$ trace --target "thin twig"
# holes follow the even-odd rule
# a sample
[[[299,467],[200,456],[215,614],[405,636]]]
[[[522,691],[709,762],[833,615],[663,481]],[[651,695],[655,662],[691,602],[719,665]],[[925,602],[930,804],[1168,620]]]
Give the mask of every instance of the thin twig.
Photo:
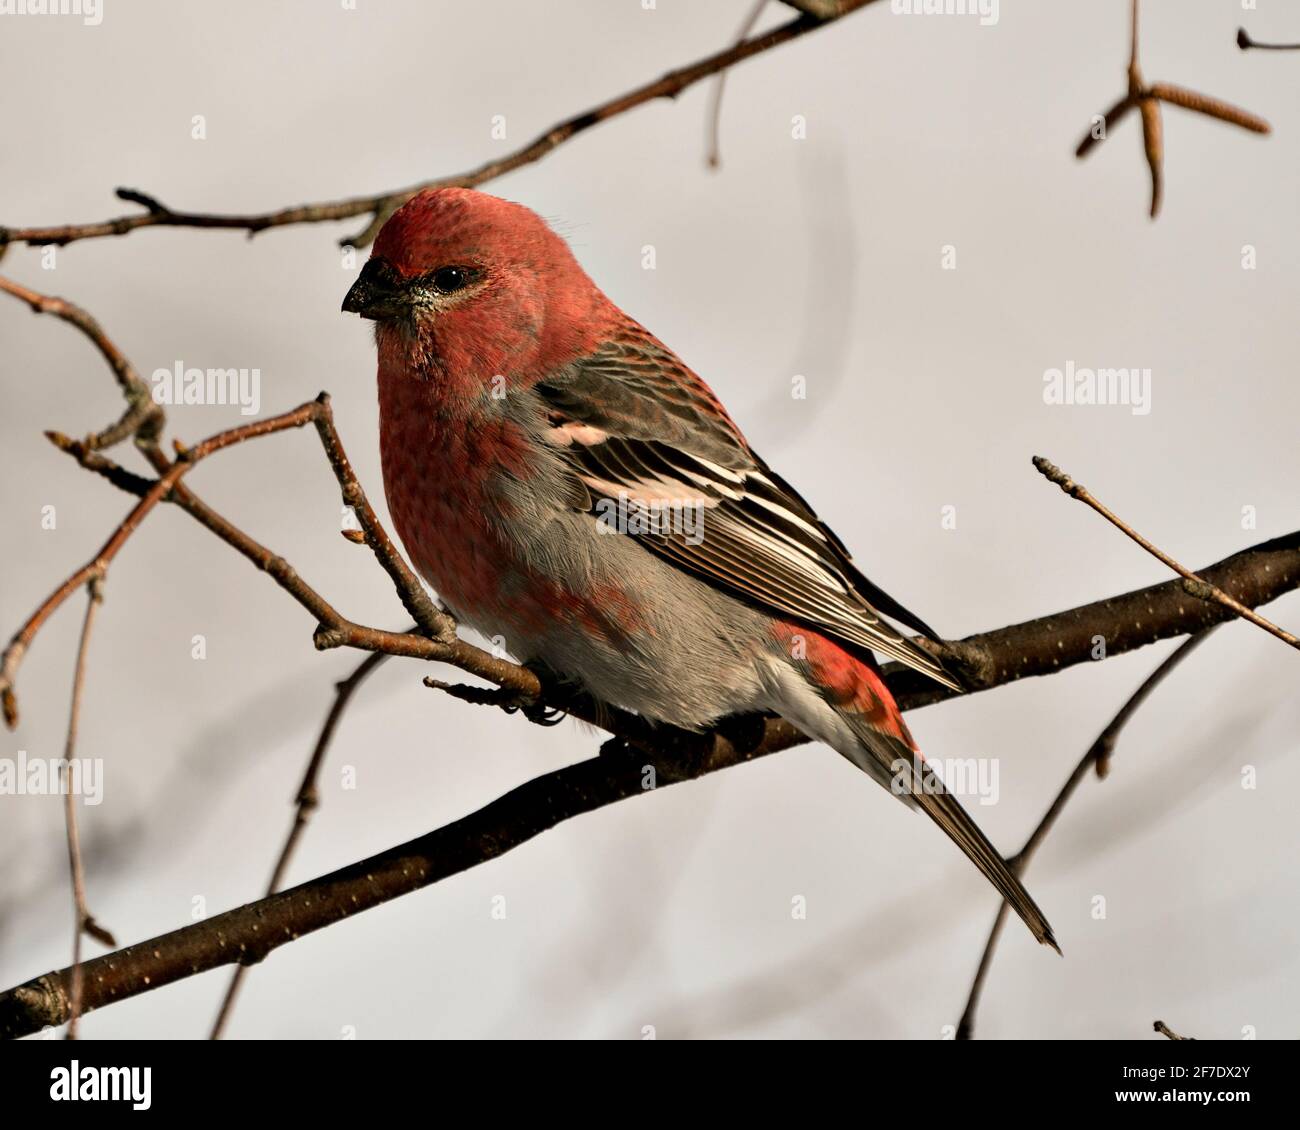
[[[1139,12],[1140,0],[1131,0],[1130,11],[1131,22],[1130,53],[1129,67],[1131,73],[1136,72],[1139,64]]]
[[[436,607],[418,578],[397,549],[376,515],[351,465],[334,422],[328,395],[321,393],[321,410],[314,420],[324,451],[339,484],[344,504],[351,508],[359,521],[365,542],[392,580],[400,599],[420,630],[430,637],[449,644],[456,640],[456,628],[454,620]]]
[[[76,1039],[81,1006],[83,982],[81,959],[83,936],[88,934],[109,947],[116,948],[116,942],[111,933],[96,922],[88,907],[76,809],[76,798],[72,786],[72,773],[76,750],[89,643],[99,605],[102,601],[102,575],[95,575],[87,582],[87,602],[77,651],[64,756],[64,815],[74,908],[73,960],[70,973],[68,1039]]]
[[[1153,1025],[1153,1030],[1165,1036],[1171,1040],[1178,1041],[1193,1040],[1193,1037],[1187,1037],[1179,1035],[1173,1031],[1162,1021],[1156,1020]]]
[[[71,324],[90,340],[108,364],[127,402],[127,409],[117,422],[87,438],[84,442],[91,450],[108,448],[134,435],[139,435],[146,440],[153,440],[160,434],[165,418],[162,408],[152,399],[150,387],[142,380],[122,351],[109,339],[97,321],[84,309],[64,299],[39,293],[7,278],[0,277],[0,290],[22,300],[36,313],[50,315]]]
[[[314,812],[319,806],[318,780],[321,768],[339,722],[356,691],[371,673],[387,660],[387,654],[375,652],[365,657],[349,676],[335,684],[335,696],[316,740],[295,799],[296,806],[294,819],[272,872],[266,891],[268,897],[280,889],[292,858]],[[210,1034],[211,1039],[216,1040],[222,1037],[248,969],[247,965],[237,963]]]
[[[1103,115],[1102,128],[1096,132],[1089,130],[1076,147],[1075,154],[1079,158],[1085,156],[1093,147],[1108,137],[1113,128],[1137,105],[1137,99],[1127,93]]]
[[[1143,147],[1151,181],[1150,216],[1154,219],[1159,213],[1163,199],[1164,177],[1163,169],[1164,153],[1161,102],[1176,105],[1261,134],[1268,134],[1271,128],[1265,120],[1247,111],[1215,98],[1168,83],[1147,84],[1143,79],[1139,58],[1139,0],[1131,0],[1130,55],[1127,70],[1127,91],[1105,114],[1100,131],[1089,130],[1076,147],[1076,157],[1083,158],[1136,106],[1139,110],[1143,139]],[[1242,45],[1243,30],[1237,41]]]
[[[1163,167],[1164,154],[1162,117],[1159,104],[1144,83],[1139,64],[1139,14],[1140,0],[1131,0],[1131,29],[1130,58],[1128,68],[1128,98],[1137,104],[1141,123],[1144,154],[1147,161],[1151,183],[1149,214],[1152,219],[1156,218],[1161,208],[1164,182]]]
[[[1017,876],[1022,876],[1034,854],[1051,830],[1062,811],[1091,768],[1095,768],[1098,778],[1104,778],[1119,737],[1127,723],[1158,685],[1208,637],[1213,627],[1189,638],[1164,660],[1129,698],[1081,758],[1041,819],[1018,853],[1006,861]],[[1007,905],[1005,901],[1000,904],[982,954],[956,1034],[958,1040],[969,1040],[973,1035],[976,1012],[1006,918]]]
[[[1236,41],[1239,48],[1243,50],[1252,49],[1290,51],[1295,50],[1300,50],[1300,43],[1291,44],[1271,43],[1265,43],[1252,39],[1245,28],[1239,28],[1237,34]]]
[[[22,658],[41,627],[72,593],[95,577],[103,578],[110,564],[147,515],[188,471],[210,454],[250,439],[310,423],[319,409],[315,401],[281,415],[249,423],[214,435],[192,448],[179,448],[177,459],[119,524],[95,556],[58,586],[16,633],[0,657],[0,703],[5,721],[11,729],[17,725],[18,714],[14,683]],[[54,433],[47,433],[55,444],[70,450],[80,446],[67,437]]]
[[[462,173],[421,182],[408,188],[384,193],[302,205],[259,214],[223,215],[176,211],[139,190],[118,188],[117,197],[144,206],[145,211],[104,221],[26,228],[0,228],[0,253],[8,243],[65,245],[77,240],[122,235],[148,226],[245,230],[250,236],[262,231],[294,224],[329,222],[367,215],[373,218],[362,232],[339,241],[344,246],[364,247],[370,243],[389,216],[414,195],[426,189],[453,186],[473,188],[540,159],[584,131],[659,98],[673,98],[697,82],[752,57],[814,31],[874,1],[844,0],[837,15],[820,17],[805,14],[778,27],[668,73],[557,124],[521,148]]]
[[[179,506],[270,577],[318,622],[314,642],[321,651],[344,646],[431,661],[441,661],[533,698],[541,694],[541,685],[532,672],[458,639],[435,639],[421,633],[402,633],[370,628],[351,622],[302,577],[286,559],[260,543],[201,500],[182,483],[177,483],[165,500]],[[155,481],[134,475],[111,460],[63,436],[54,437],[57,446],[124,491],[145,496],[154,489]],[[159,451],[145,451],[164,475],[172,465]],[[318,399],[300,407],[314,419],[323,402]]]
[[[1164,153],[1162,116],[1159,103],[1154,97],[1142,96],[1138,102],[1142,129],[1144,153],[1147,161],[1151,183],[1151,194],[1149,214],[1152,219],[1158,216],[1162,204],[1164,182],[1163,165]]]
[[[410,636],[367,629],[346,619],[302,579],[282,557],[269,551],[200,500],[180,480],[177,464],[163,453],[157,437],[166,418],[127,359],[85,310],[0,278],[0,289],[19,297],[38,312],[51,313],[76,326],[94,342],[108,362],[128,403],[144,400],[154,409],[137,428],[136,444],[160,476],[158,480],[144,479],[99,453],[105,445],[97,435],[78,442],[54,431],[46,436],[86,467],[143,500],[117,533],[123,541],[158,499],[150,495],[164,478],[173,484],[164,494],[275,579],[318,619],[317,647],[348,646],[452,662],[466,670],[534,698],[541,689],[534,675],[455,638],[455,622],[435,605],[378,520],[350,464],[335,425],[327,393],[294,411],[305,413],[315,425],[325,453],[336,476],[344,501],[355,511],[363,529],[359,533],[389,575],[421,634],[437,644],[431,647]],[[34,615],[0,657],[0,705],[8,725],[17,725],[17,706],[12,684],[23,655],[49,614],[91,574],[89,566],[73,575]],[[246,427],[262,435],[265,422],[256,422]]]
[[[720,168],[720,126],[721,112],[728,72],[724,70],[718,74],[712,86],[706,118],[706,166],[712,169]],[[742,43],[752,32],[768,0],[756,0],[739,30],[735,39],[736,44]]]
[[[1256,133],[1267,134],[1271,132],[1270,124],[1265,120],[1244,109],[1210,96],[1169,83],[1156,82],[1149,87],[1150,96],[1157,100],[1202,114]]]
[[[1216,602],[1295,648],[1300,648],[1300,639],[1264,618],[1220,588],[1209,583],[1162,551],[1103,505],[1085,488],[1048,460],[1036,455],[1033,459],[1034,466],[1050,481],[1058,485],[1067,495],[1085,503],[1105,518],[1153,556],[1184,578],[1183,587],[1189,594],[1203,600]]]

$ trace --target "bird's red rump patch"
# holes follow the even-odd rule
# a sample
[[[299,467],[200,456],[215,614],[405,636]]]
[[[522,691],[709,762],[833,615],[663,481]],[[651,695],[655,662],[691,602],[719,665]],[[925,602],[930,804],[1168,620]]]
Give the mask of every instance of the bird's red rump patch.
[[[896,737],[915,751],[915,743],[890,692],[875,668],[826,637],[803,626],[784,622],[774,622],[773,632],[784,650],[805,669],[810,677],[836,708],[846,712],[862,715],[872,728]]]

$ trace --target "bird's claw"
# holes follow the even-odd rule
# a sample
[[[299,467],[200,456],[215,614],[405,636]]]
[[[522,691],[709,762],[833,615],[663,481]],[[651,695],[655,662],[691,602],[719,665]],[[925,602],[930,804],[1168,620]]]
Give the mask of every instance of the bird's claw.
[[[562,709],[550,706],[544,702],[533,699],[521,699],[515,706],[506,708],[509,714],[517,709],[529,721],[535,724],[548,727],[557,725],[567,717],[567,712]]]

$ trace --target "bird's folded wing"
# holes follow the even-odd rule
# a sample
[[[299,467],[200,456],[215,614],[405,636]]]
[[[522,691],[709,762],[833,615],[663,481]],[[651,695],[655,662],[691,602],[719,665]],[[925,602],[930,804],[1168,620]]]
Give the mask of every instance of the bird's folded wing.
[[[549,436],[589,492],[594,515],[641,541],[652,552],[724,591],[778,616],[795,620],[849,645],[898,660],[955,689],[962,689],[936,660],[882,618],[881,610],[935,638],[923,623],[860,575],[842,544],[794,490],[758,459],[707,387],[668,350],[648,336],[629,335],[536,386],[545,404]]]

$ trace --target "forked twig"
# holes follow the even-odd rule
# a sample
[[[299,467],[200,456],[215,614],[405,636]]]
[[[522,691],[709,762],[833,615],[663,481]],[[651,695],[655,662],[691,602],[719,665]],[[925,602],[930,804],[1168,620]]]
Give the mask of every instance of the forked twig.
[[[1167,83],[1146,84],[1142,76],[1139,61],[1139,0],[1131,0],[1131,37],[1126,92],[1085,135],[1076,148],[1076,157],[1083,158],[1135,107],[1139,110],[1143,137],[1143,146],[1151,180],[1150,216],[1154,219],[1159,213],[1163,197],[1163,132],[1160,103],[1168,103],[1209,116],[1252,132],[1267,134],[1272,129],[1267,121],[1245,110],[1213,97]]]
[[[21,660],[36,635],[47,620],[78,588],[96,578],[103,579],[111,563],[147,515],[196,464],[213,453],[250,439],[310,423],[318,410],[313,402],[278,416],[245,424],[210,437],[192,448],[178,447],[176,460],[120,523],[94,557],[60,584],[18,630],[0,657],[0,703],[6,723],[12,728],[17,725],[18,713],[14,684]],[[46,433],[56,445],[70,450],[83,446],[58,433]]]
[[[33,312],[53,316],[75,327],[90,340],[108,364],[127,403],[127,408],[118,421],[83,441],[91,450],[108,448],[138,433],[145,441],[152,441],[160,434],[164,420],[163,409],[153,401],[150,388],[139,376],[127,358],[107,336],[98,323],[87,311],[61,298],[41,294],[7,278],[0,277],[0,289],[26,303]]]

